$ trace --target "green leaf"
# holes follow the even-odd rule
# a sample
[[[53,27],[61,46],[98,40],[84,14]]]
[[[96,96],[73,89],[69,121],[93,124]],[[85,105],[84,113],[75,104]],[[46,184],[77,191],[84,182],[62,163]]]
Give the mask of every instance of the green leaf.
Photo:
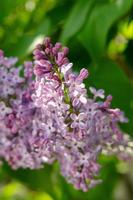
[[[41,169],[34,170],[28,169],[24,169],[12,170],[5,162],[3,168],[3,173],[5,173],[10,177],[15,178],[15,179],[20,181],[26,186],[31,189],[35,191],[42,191],[47,193],[51,195],[54,199],[54,200],[59,199],[60,195],[58,187],[58,181],[56,186],[55,184],[54,186],[54,174],[55,174],[53,166],[47,165],[45,165],[45,167]]]
[[[14,10],[18,7],[16,6],[20,6],[24,4],[26,0],[14,0],[16,1],[8,0],[3,0],[5,1],[0,1],[0,22],[2,22],[2,20],[13,12],[13,10]]]
[[[78,0],[75,4],[70,13],[64,25],[60,40],[65,43],[67,42],[67,40],[73,36],[81,29],[85,22],[87,17],[88,12],[90,11],[95,0],[89,0],[91,1],[83,0]]]
[[[44,36],[48,35],[50,33],[51,23],[49,19],[50,18],[46,18],[37,28],[33,34],[28,34],[28,33],[24,35],[20,38],[19,39],[14,45],[12,48],[12,56],[19,56],[21,58],[25,57],[27,54],[31,53],[33,49],[34,49],[36,44],[40,43],[44,38]],[[11,50],[9,47],[8,51],[11,52]]]
[[[133,0],[116,0],[118,1],[113,1],[110,3],[98,5],[95,6],[83,30],[78,37],[80,37],[79,38],[88,51],[93,59],[98,59],[102,56],[104,56],[106,48],[107,36],[112,25],[126,13],[127,13],[133,4]]]

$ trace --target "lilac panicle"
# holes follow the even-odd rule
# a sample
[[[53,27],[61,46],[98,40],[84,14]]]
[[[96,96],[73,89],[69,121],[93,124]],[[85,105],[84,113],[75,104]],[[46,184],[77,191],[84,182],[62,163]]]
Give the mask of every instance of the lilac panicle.
[[[89,76],[88,70],[84,68],[77,74],[72,71],[72,63],[69,62],[68,56],[68,48],[62,46],[60,43],[52,44],[49,38],[46,38],[43,43],[38,45],[34,51],[34,67],[32,62],[25,62],[23,66],[19,67],[16,66],[17,58],[4,58],[4,53],[0,50],[0,127],[1,131],[0,150],[0,157],[9,163],[14,170],[21,167],[34,169],[42,167],[46,163],[52,164],[54,161],[58,161],[60,165],[61,173],[69,183],[73,184],[75,188],[85,191],[101,182],[102,181],[97,178],[101,167],[98,162],[99,156],[102,154],[110,155],[114,154],[123,159],[129,158],[133,152],[132,148],[133,143],[129,137],[120,130],[119,126],[119,122],[127,122],[127,120],[122,112],[118,109],[111,109],[112,96],[110,95],[105,98],[104,89],[97,90],[91,86],[89,96],[83,80]],[[23,70],[23,76],[19,76]]]
[[[34,52],[35,64],[34,72],[36,77],[35,92],[33,96],[33,100],[38,108],[41,108],[41,118],[35,126],[36,128],[36,137],[43,137],[46,143],[45,147],[46,151],[39,150],[39,155],[42,153],[45,157],[46,162],[51,163],[51,161],[57,160],[60,164],[62,175],[77,188],[86,191],[101,181],[96,178],[99,173],[100,167],[98,163],[98,158],[101,153],[114,154],[124,158],[128,157],[127,149],[129,148],[128,143],[130,139],[125,135],[123,134],[118,125],[118,122],[127,122],[127,120],[119,109],[115,109],[109,108],[113,97],[109,95],[105,99],[104,89],[97,90],[90,86],[90,91],[93,96],[92,98],[87,95],[87,90],[83,81],[87,78],[89,74],[87,69],[83,68],[78,75],[72,72],[72,63],[70,63],[67,57],[68,50],[58,43],[53,45],[48,37],[42,44],[37,46]]]
[[[39,165],[36,164],[36,158],[32,155],[31,150],[29,139],[32,135],[33,128],[32,124],[36,111],[36,109],[31,98],[31,96],[34,90],[34,86],[35,82],[33,80],[33,64],[30,62],[25,62],[23,67],[21,66],[18,67],[16,63],[18,58],[10,58],[4,57],[4,53],[0,50],[0,131],[1,136],[0,143],[0,155],[1,159],[5,159],[12,167],[14,169],[20,167],[27,168],[27,167],[31,168],[35,168]],[[24,76],[22,77],[20,76],[21,70],[24,70]]]

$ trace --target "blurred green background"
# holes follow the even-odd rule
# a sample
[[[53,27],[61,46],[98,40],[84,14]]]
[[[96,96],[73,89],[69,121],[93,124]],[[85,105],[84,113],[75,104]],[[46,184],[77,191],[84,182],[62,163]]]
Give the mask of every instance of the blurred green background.
[[[86,83],[87,87],[92,86],[105,89],[106,94],[113,94],[113,107],[118,107],[125,111],[126,116],[129,118],[129,123],[121,127],[124,131],[133,136],[133,0],[0,0],[0,48],[5,51],[6,56],[18,56],[21,64],[25,60],[32,59],[32,51],[37,43],[42,41],[45,36],[50,36],[54,42],[59,41],[70,48],[69,58],[74,64],[74,70],[78,71],[83,67],[89,68],[90,76]],[[21,170],[13,171],[5,164],[0,167],[0,200],[86,200],[133,200],[133,171],[132,173],[133,162],[126,163],[119,161],[112,157],[108,158],[103,157],[100,161],[103,166],[100,176],[102,177],[104,183],[85,193],[76,190],[70,185],[66,183],[59,173],[59,168],[57,164],[53,166],[45,166],[44,169],[31,171],[32,170]]]

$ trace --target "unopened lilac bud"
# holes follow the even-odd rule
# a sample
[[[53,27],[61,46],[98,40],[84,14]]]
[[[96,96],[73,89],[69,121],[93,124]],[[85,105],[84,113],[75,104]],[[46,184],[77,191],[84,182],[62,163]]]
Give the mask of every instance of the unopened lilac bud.
[[[40,54],[40,50],[39,49],[36,49],[33,51],[33,55],[37,55]]]
[[[51,46],[51,39],[48,37],[45,38],[43,44],[44,42],[45,47],[49,47],[50,44]]]
[[[41,44],[37,44],[36,47],[36,49],[41,50],[42,50],[43,45]]]
[[[84,69],[81,69],[79,76],[81,75],[82,78],[85,79],[88,77],[89,73],[87,69],[83,68]]]
[[[41,76],[50,72],[50,69],[46,68],[42,67],[44,66],[36,65],[34,69],[34,74],[37,76]]]
[[[3,51],[0,49],[0,57],[3,57],[4,55]]]
[[[62,64],[63,65],[69,64],[69,61],[67,57],[65,57],[64,59],[63,57]]]
[[[52,48],[52,52],[56,57],[57,52],[58,54],[58,49],[55,47]]]
[[[62,44],[58,42],[55,44],[55,48],[58,50],[62,48]]]
[[[41,53],[39,54],[34,55],[34,59],[37,60],[43,59],[42,58],[42,54]]]
[[[45,52],[47,55],[50,54],[51,51],[48,47],[47,49],[46,47]]]
[[[78,80],[81,80],[82,81],[88,77],[89,73],[87,69],[84,68],[80,70],[80,74],[78,76]]]
[[[110,95],[108,95],[104,103],[103,102],[103,107],[107,108],[110,107],[111,101],[112,103],[112,98],[114,98]]]
[[[40,59],[39,62],[41,65],[46,65],[47,63],[47,61],[43,59]]]
[[[63,47],[63,52],[65,57],[69,52],[69,48],[65,47]]]

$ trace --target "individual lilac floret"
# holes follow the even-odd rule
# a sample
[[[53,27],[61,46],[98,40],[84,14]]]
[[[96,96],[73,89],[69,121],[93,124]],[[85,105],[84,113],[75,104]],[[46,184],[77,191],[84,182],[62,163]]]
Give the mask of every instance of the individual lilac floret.
[[[105,153],[109,155],[114,153],[120,157],[126,158],[129,154],[129,147],[132,153],[132,148],[128,146],[130,139],[125,136],[118,127],[118,122],[126,122],[127,120],[119,109],[111,109],[110,106],[112,99],[110,95],[105,99],[104,89],[97,90],[90,86],[90,91],[93,97],[88,97],[87,90],[83,82],[89,75],[88,70],[83,68],[78,75],[72,72],[72,64],[68,62],[66,55],[67,51],[58,42],[54,47],[49,38],[46,38],[42,45],[40,44],[37,46],[34,52],[35,64],[35,77],[36,75],[35,94],[31,96],[35,104],[41,111],[40,118],[34,124],[34,130],[36,130],[32,139],[32,144],[35,144],[35,148],[37,148],[37,153],[39,157],[42,157],[42,161],[49,163],[53,162],[55,160],[59,160],[62,175],[77,188],[86,191],[90,188],[101,182],[102,181],[95,178],[99,175],[100,166],[98,160],[100,154]],[[44,146],[42,143],[43,140]]]

